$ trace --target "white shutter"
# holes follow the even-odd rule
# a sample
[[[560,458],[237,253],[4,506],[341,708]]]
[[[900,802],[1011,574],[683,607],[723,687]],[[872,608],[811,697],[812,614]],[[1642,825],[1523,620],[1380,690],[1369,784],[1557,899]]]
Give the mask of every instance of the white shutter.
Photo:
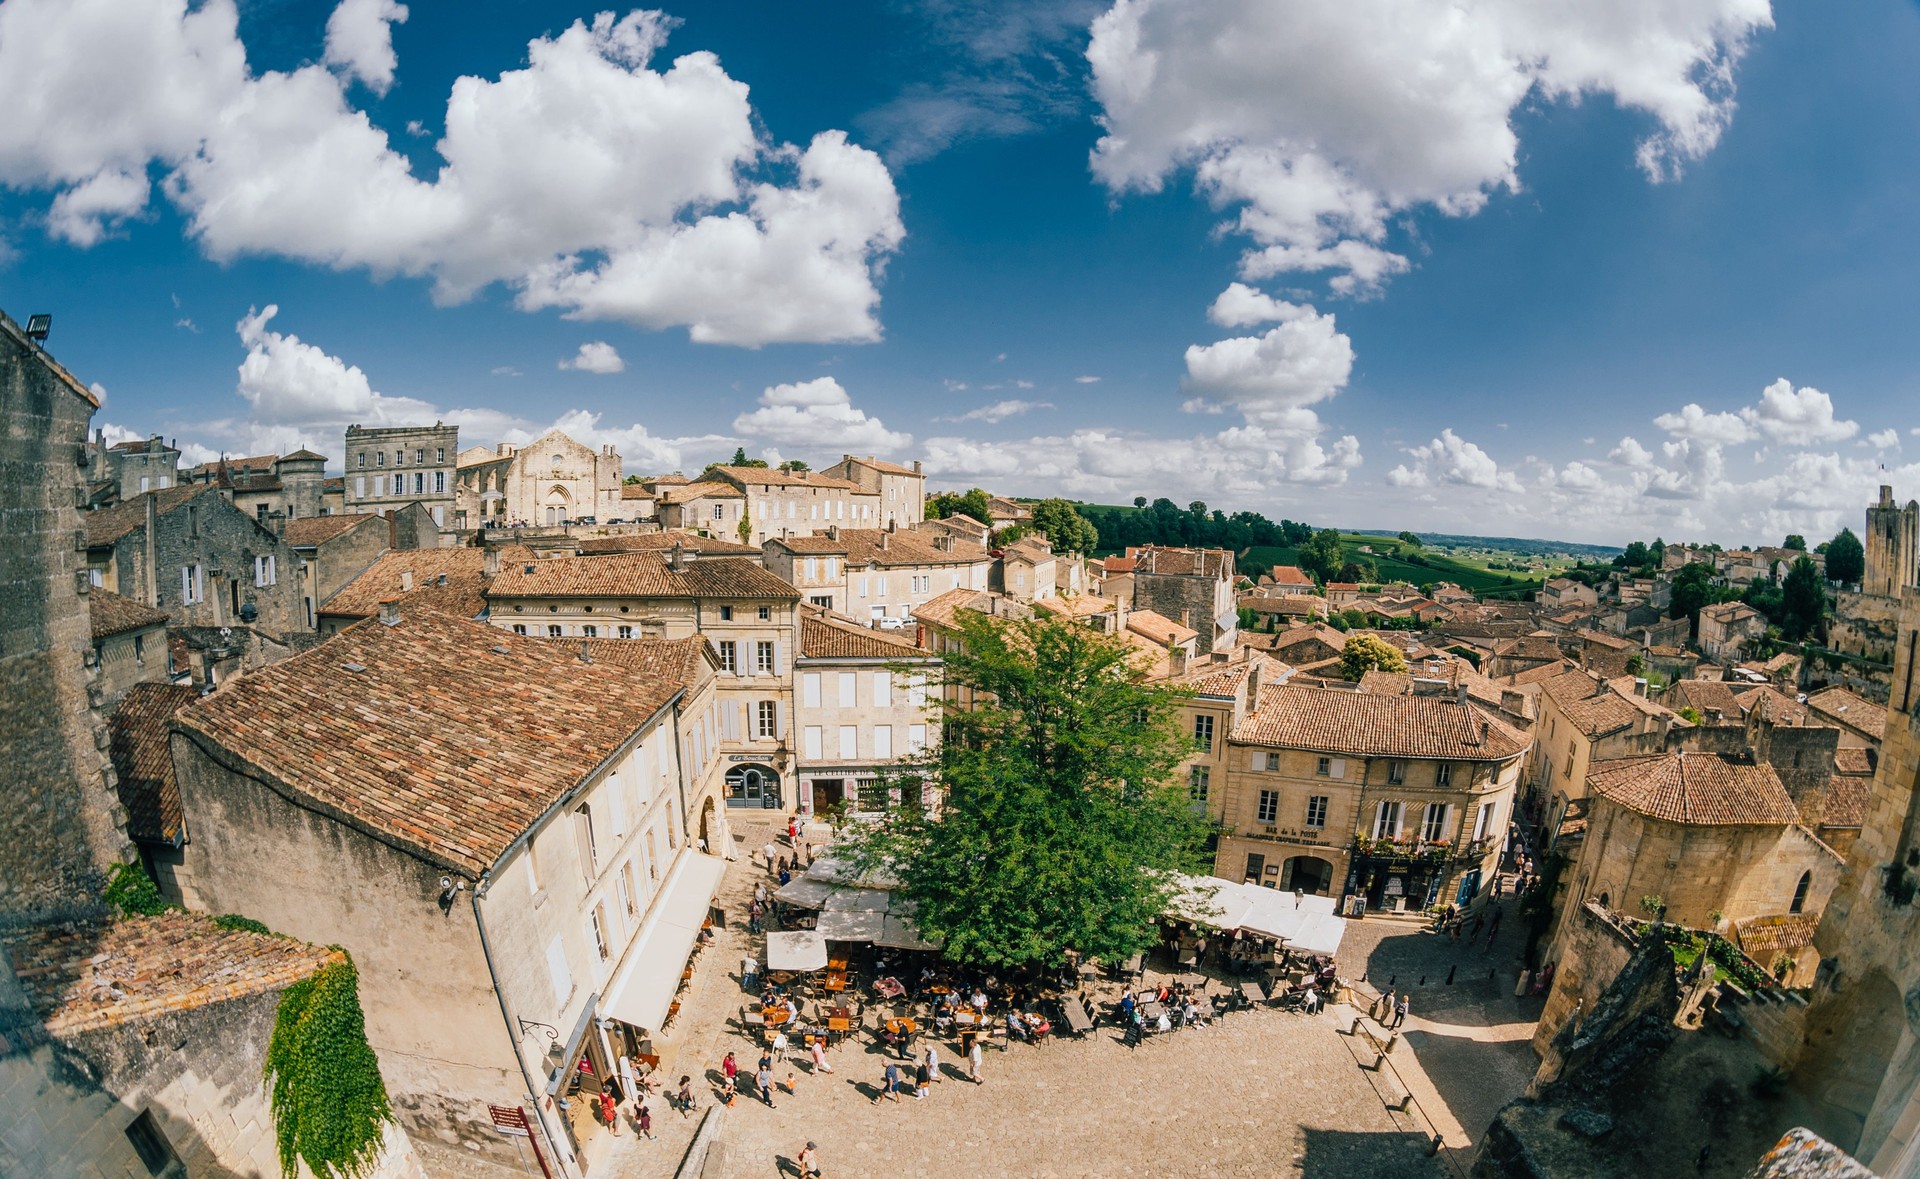
[[[1250,756],[1250,770],[1259,771],[1266,769],[1265,762],[1266,754],[1262,751],[1255,751]]]
[[[784,701],[775,701],[775,732],[774,736],[776,740],[783,739],[786,733],[785,724]]]
[[[873,679],[873,702],[876,707],[883,708],[891,706],[891,673],[887,671],[874,672]]]
[[[804,756],[811,761],[819,761],[823,759],[823,728],[819,726],[808,726],[805,730]]]
[[[550,973],[550,977],[557,1003],[564,1004],[570,995],[572,986],[562,938],[557,934],[547,946],[547,960]]]
[[[888,725],[876,725],[873,731],[874,737],[874,745],[873,754],[876,760],[887,760],[893,756],[892,745],[892,728]]]
[[[857,758],[857,726],[847,725],[841,725],[838,731],[838,755],[841,760],[852,760]]]
[[[183,604],[189,604],[193,603],[192,586],[192,567],[188,566],[181,569],[182,581],[182,587],[181,596]]]
[[[1343,779],[1345,776],[1346,762],[1342,759],[1333,759],[1330,764],[1330,776],[1334,778]]]
[[[784,675],[787,666],[786,655],[786,645],[784,641],[776,640],[774,646],[774,658],[773,675]]]
[[[857,673],[849,672],[841,672],[838,677],[838,706],[842,708],[853,708],[857,706]]]
[[[802,676],[803,706],[809,708],[819,708],[821,704],[821,672],[807,672]]]

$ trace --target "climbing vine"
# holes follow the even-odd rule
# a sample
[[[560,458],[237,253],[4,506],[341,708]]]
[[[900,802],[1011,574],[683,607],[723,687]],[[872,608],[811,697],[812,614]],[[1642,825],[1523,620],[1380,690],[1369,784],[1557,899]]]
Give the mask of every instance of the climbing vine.
[[[357,989],[357,970],[346,956],[289,988],[282,994],[263,1072],[274,1116],[279,1157],[284,1177],[292,1179],[302,1161],[317,1179],[354,1179],[367,1173],[380,1156],[384,1125],[394,1119],[375,1053],[368,1044]]]
[[[246,931],[258,934],[271,935],[272,931],[262,922],[237,914],[223,914],[213,917],[214,926],[226,931]]]
[[[116,863],[109,869],[109,880],[104,892],[104,900],[121,916],[160,914],[174,907],[161,894],[153,881],[138,863]]]

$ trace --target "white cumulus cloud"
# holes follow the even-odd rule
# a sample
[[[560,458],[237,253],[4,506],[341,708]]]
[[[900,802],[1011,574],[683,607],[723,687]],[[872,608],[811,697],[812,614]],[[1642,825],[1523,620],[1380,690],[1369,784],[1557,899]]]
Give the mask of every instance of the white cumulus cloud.
[[[614,346],[603,341],[593,341],[581,345],[576,355],[559,361],[558,367],[563,370],[571,370],[602,374],[612,374],[624,371],[626,364]]]
[[[1439,436],[1423,446],[1406,450],[1412,461],[1395,467],[1386,476],[1388,483],[1397,487],[1434,487],[1451,485],[1518,493],[1521,489],[1517,478],[1512,472],[1502,470],[1493,458],[1477,445],[1458,436],[1448,427]]]
[[[848,392],[833,377],[821,377],[806,382],[774,385],[766,389],[759,399],[760,408],[737,416],[732,428],[738,434],[781,444],[820,451],[841,448],[876,452],[902,449],[911,443],[912,435],[888,430],[880,420],[853,406]]]
[[[1900,445],[1898,431],[1890,427],[1867,435],[1866,442],[1871,446],[1880,450],[1896,448]]]
[[[1039,402],[1017,399],[1007,399],[981,406],[962,414],[937,420],[952,422],[978,421],[990,424],[994,424],[1037,410],[1055,408],[1051,402]],[[1029,387],[1023,382],[1022,387]]]
[[[1237,409],[1252,422],[1301,421],[1306,407],[1331,397],[1347,384],[1355,357],[1348,336],[1335,330],[1334,317],[1301,307],[1295,316],[1258,336],[1234,337],[1186,349],[1185,392]]]
[[[1853,437],[1859,430],[1857,422],[1836,420],[1832,400],[1828,394],[1812,387],[1795,388],[1787,378],[1780,378],[1765,388],[1758,405],[1741,410],[1741,417],[1776,443],[1797,444],[1834,442]]]
[[[80,246],[95,242],[147,208],[151,167],[202,249],[217,261],[262,254],[339,268],[429,278],[440,301],[463,301],[496,282],[510,287],[522,308],[686,330],[696,341],[752,346],[775,342],[877,340],[878,272],[905,236],[892,177],[877,155],[828,130],[799,146],[762,139],[743,83],[729,76],[711,52],[691,51],[658,68],[653,62],[677,22],[660,12],[603,13],[528,43],[526,66],[493,77],[461,76],[450,87],[436,173],[426,179],[347,95],[354,79],[380,93],[396,79],[391,31],[406,9],[391,0],[344,0],[328,23],[326,61],[288,71],[251,71],[232,0],[68,0],[7,0],[0,20],[0,184],[54,191],[48,229]]]
[[[1621,6],[1616,0],[1575,0],[1546,6],[1531,0],[1490,0],[1466,6],[1411,0],[1117,0],[1093,23],[1088,55],[1103,133],[1090,158],[1095,175],[1114,192],[1158,191],[1173,172],[1190,168],[1200,189],[1219,206],[1236,210],[1231,226],[1253,243],[1242,259],[1243,277],[1258,278],[1288,272],[1329,272],[1335,293],[1366,294],[1409,265],[1387,242],[1390,221],[1401,211],[1425,206],[1455,216],[1476,213],[1494,190],[1519,187],[1513,112],[1531,96],[1574,101],[1599,94],[1648,117],[1653,127],[1638,146],[1637,161],[1650,178],[1665,179],[1713,148],[1733,112],[1733,72],[1750,36],[1772,24],[1767,0],[1689,0]]]

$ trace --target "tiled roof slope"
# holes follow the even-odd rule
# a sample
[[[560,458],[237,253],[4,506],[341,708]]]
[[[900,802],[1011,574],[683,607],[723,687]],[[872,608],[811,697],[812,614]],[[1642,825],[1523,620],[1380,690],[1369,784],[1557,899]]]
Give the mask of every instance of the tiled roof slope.
[[[303,517],[287,521],[283,538],[290,546],[300,547],[317,545],[333,539],[366,521],[378,518],[372,513],[347,513],[334,515]]]
[[[1588,787],[1623,807],[1662,821],[1692,825],[1782,825],[1798,822],[1798,809],[1770,765],[1750,763],[1714,753],[1682,751],[1599,761],[1589,770]]]
[[[872,629],[818,607],[803,606],[801,617],[801,645],[803,657],[812,659],[853,658],[907,659],[928,657],[931,653],[898,633]]]
[[[191,685],[147,682],[133,685],[121,700],[109,722],[110,755],[117,777],[117,793],[128,814],[128,836],[138,842],[178,844],[183,836],[184,818],[169,747],[168,728],[173,715],[200,697]]]
[[[487,589],[491,598],[534,597],[685,596],[685,586],[670,567],[666,556],[653,552],[628,552],[613,554],[564,558],[502,560],[500,571]]]
[[[579,544],[581,555],[597,555],[625,552],[666,552],[678,545],[688,552],[703,556],[714,555],[743,556],[758,559],[761,554],[761,549],[683,530],[665,531],[583,539]]]
[[[860,491],[858,485],[847,480],[812,472],[788,472],[773,468],[765,468],[721,465],[710,468],[706,474],[735,482],[744,486],[795,486],[847,491]]]
[[[576,652],[429,609],[412,609],[392,625],[366,619],[312,650],[242,676],[179,714],[175,723],[256,766],[300,802],[446,867],[473,875],[490,867],[562,794],[577,784],[683,689],[677,677],[639,675],[617,664],[581,661]]]
[[[1887,714],[1886,709],[1840,687],[1831,687],[1809,696],[1807,706],[1817,712],[1859,729],[1878,740],[1884,737]]]
[[[164,612],[127,597],[99,587],[92,587],[88,594],[88,605],[93,641],[98,641],[111,636],[149,627],[166,625],[169,616]]]
[[[699,663],[709,650],[706,640],[697,635],[681,639],[669,639],[653,637],[637,639],[600,638],[537,638],[539,642],[576,657],[584,650],[590,659],[630,669],[643,675],[659,676],[690,687],[697,679]]]
[[[799,600],[800,593],[794,586],[751,560],[737,557],[708,557],[685,564],[678,574],[688,593],[701,597],[743,597]]]
[[[312,946],[290,938],[219,928],[210,917],[172,910],[156,916],[134,916],[108,922],[33,926],[5,938],[6,950],[30,1004],[49,1034],[70,1035],[282,988],[311,975],[342,956],[338,950]]]
[[[319,614],[352,617],[369,617],[377,613],[381,602],[399,597],[406,606],[426,605],[469,619],[486,609],[485,549],[458,547],[392,551],[384,554],[320,606]],[[531,550],[518,545],[500,549],[500,567],[503,572],[533,559]],[[412,590],[402,590],[409,574]]]
[[[200,484],[182,484],[162,490],[138,494],[111,507],[88,513],[85,517],[86,536],[85,543],[90,548],[112,544],[145,524],[148,498],[154,499],[157,514],[164,515],[192,499],[204,494],[218,494],[214,488]]]
[[[1208,549],[1164,548],[1148,546],[1130,552],[1135,560],[1135,572],[1142,574],[1226,577],[1231,562],[1231,555],[1224,550]]]
[[[1374,695],[1350,691],[1280,685],[1262,690],[1257,708],[1232,730],[1234,742],[1362,756],[1495,760],[1519,754],[1530,745],[1527,738],[1507,724],[1488,718],[1472,706],[1444,697]]]

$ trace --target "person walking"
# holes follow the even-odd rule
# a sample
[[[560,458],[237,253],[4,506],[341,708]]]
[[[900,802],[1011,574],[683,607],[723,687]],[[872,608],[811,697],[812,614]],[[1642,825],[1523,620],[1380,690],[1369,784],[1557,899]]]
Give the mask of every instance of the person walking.
[[[1395,1005],[1391,1028],[1397,1030],[1405,1022],[1409,1009],[1409,999],[1408,994],[1402,992]]]
[[[638,1098],[636,1102],[634,1119],[639,1136],[648,1140],[653,1140],[655,1136],[652,1132],[652,1117],[650,1109],[643,1098]]]
[[[738,1067],[734,1053],[730,1051],[724,1056],[722,1064],[724,1103],[730,1106],[736,1092]]]
[[[984,1083],[981,1074],[982,1052],[979,1040],[975,1038],[968,1047],[969,1079],[976,1084]]]
[[[765,861],[767,873],[770,877],[774,874],[777,854],[776,844],[770,841],[762,848]]]
[[[692,1091],[690,1076],[684,1074],[680,1079],[680,1084],[677,1096],[677,1102],[684,1118],[690,1116],[696,1106]]]
[[[915,1079],[915,1094],[916,1100],[923,1100],[928,1096],[931,1077],[928,1065],[923,1058],[917,1065]]]
[[[607,1125],[612,1136],[619,1136],[619,1126],[618,1105],[612,1093],[603,1089],[598,1096],[598,1102],[602,1119]]]
[[[830,1073],[834,1071],[826,1061],[824,1043],[824,1037],[813,1037],[810,1046],[810,1052],[815,1073]]]
[[[796,1160],[800,1174],[800,1179],[820,1179],[821,1173],[818,1163],[818,1149],[814,1141],[808,1141]]]
[[[1375,1003],[1374,1020],[1383,1027],[1388,1026],[1394,1013],[1396,994],[1394,988],[1389,987],[1388,991]]]
[[[761,1066],[756,1075],[756,1080],[759,1087],[761,1096],[767,1106],[771,1109],[776,1108],[773,1101],[774,1083],[774,1077],[770,1061],[763,1057]]]
[[[900,1082],[900,1074],[898,1064],[890,1060],[883,1069],[883,1093],[888,1099],[897,1103],[897,1089]]]
[[[931,1073],[933,1081],[938,1082],[943,1080],[940,1070],[937,1048],[930,1042],[925,1050],[925,1063],[927,1070]]]

